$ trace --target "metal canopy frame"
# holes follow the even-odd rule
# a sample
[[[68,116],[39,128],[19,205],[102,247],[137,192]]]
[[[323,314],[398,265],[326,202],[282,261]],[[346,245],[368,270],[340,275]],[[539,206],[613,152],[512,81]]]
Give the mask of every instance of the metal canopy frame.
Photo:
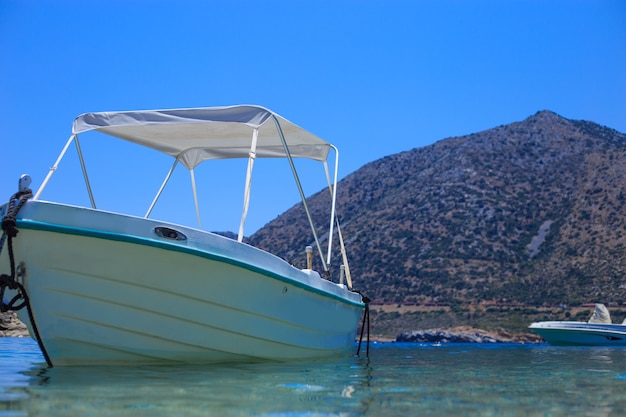
[[[339,153],[337,148],[331,144],[329,148],[335,151],[334,171],[332,179],[329,173],[327,160],[323,161],[329,189],[331,196],[331,210],[329,227],[327,255],[325,259],[306,199],[303,188],[296,169],[293,158],[279,119],[271,112],[271,117],[274,122],[277,131],[301,198],[320,258],[324,272],[328,275],[331,258],[334,229],[336,225],[341,247],[342,260],[345,267],[345,272],[348,286],[352,287],[348,261],[341,232],[336,214],[336,190],[338,178],[338,169]],[[77,133],[73,133],[66,143],[55,163],[51,168],[35,195],[33,199],[38,200],[42,193],[67,151],[71,143],[75,143],[84,179],[92,208],[97,209],[94,197]],[[242,212],[237,240],[242,243],[244,235],[245,225],[250,201],[252,177],[259,134],[257,126],[252,131],[244,191]],[[148,209],[144,218],[148,218],[175,170],[185,153],[185,151],[176,157]],[[198,228],[202,229],[195,176],[193,167],[189,167],[191,184],[193,192]]]

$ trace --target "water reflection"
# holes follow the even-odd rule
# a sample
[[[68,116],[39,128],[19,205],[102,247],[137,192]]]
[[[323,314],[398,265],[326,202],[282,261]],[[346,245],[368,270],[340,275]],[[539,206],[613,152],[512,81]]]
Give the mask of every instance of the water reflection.
[[[168,415],[201,416],[212,415],[228,416],[245,415],[360,415],[364,412],[362,399],[369,388],[371,369],[368,360],[348,357],[307,362],[215,365],[193,366],[85,367],[34,369],[29,372],[31,378],[27,401],[23,400],[23,409],[30,415],[117,415]]]
[[[234,416],[287,416],[291,417],[328,416],[456,416],[535,415],[566,416],[572,415],[603,416],[622,415],[626,407],[626,348],[558,348],[549,346],[376,344],[370,349],[371,359],[346,357],[304,362],[182,366],[44,368],[42,360],[17,373],[22,379],[6,379],[4,392],[0,383],[0,417],[20,415],[37,416]]]

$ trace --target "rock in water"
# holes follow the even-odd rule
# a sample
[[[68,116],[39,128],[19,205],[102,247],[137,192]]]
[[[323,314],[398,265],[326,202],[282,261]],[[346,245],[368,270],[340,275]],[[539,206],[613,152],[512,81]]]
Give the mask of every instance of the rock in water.
[[[4,313],[0,313],[0,336],[17,337],[26,337],[30,335],[25,325],[19,320],[14,312],[8,312]]]

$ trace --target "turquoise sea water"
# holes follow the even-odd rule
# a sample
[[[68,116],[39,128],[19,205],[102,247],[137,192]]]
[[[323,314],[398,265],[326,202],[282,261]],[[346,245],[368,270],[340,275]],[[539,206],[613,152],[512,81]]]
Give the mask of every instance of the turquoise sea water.
[[[0,338],[0,417],[31,416],[261,416],[265,417],[366,416],[626,416],[626,348],[598,348],[552,347],[547,345],[483,344],[430,344],[376,343],[371,346],[369,359],[350,356],[307,362],[182,366],[47,368],[34,341],[20,338]]]

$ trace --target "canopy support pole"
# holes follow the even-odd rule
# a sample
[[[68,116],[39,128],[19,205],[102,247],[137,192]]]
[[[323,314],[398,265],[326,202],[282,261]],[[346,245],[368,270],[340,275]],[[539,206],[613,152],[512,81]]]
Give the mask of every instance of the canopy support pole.
[[[238,242],[242,242],[244,235],[244,227],[247,216],[249,206],[252,174],[254,163],[256,156],[256,150],[258,138],[258,128],[254,128],[253,132],[248,162],[244,195],[244,204],[238,234]]]
[[[75,144],[79,158],[85,182],[89,196],[91,204],[93,209],[96,209],[96,206],[92,191],[88,177],[88,176],[82,153],[77,134],[75,137]]]
[[[202,229],[200,215],[198,200],[197,193],[195,177],[193,168],[192,168],[188,171],[190,172],[192,187],[195,206],[197,220],[199,229]]]
[[[327,164],[325,163],[325,167],[328,184],[333,200],[332,217],[333,217],[337,227],[338,236],[340,244],[343,266],[343,271],[345,274],[346,281],[348,288],[352,289],[352,283],[350,269],[344,242],[340,226],[339,219],[335,212],[335,203],[337,184],[337,168],[335,168],[335,179],[334,186],[332,185]],[[332,234],[332,226],[331,228],[329,242],[329,250],[328,255],[330,264],[330,245]],[[337,148],[331,145],[336,153],[336,165],[338,161],[338,152]],[[331,217],[331,223],[333,220]]]
[[[165,187],[169,181],[174,170],[178,163],[179,159],[177,158],[176,158],[172,166],[166,176],[164,180],[147,211],[144,217],[144,218],[148,218],[161,195]]]
[[[71,135],[61,152],[53,166],[49,170],[47,175],[34,196],[32,200],[38,200],[42,192],[46,186],[49,181],[51,177],[57,169],[60,162],[63,158],[69,147],[71,143],[76,137],[76,135]]]
[[[320,257],[323,269],[328,275],[329,272],[328,267],[324,258],[323,253],[308,206],[306,202],[306,198],[300,181],[294,163],[281,127],[279,121],[273,113],[271,114],[277,128],[283,147],[291,168],[298,190],[300,194],[302,203],[305,210]]]
[[[330,189],[331,195],[331,212],[330,219],[328,244],[327,261],[328,265],[332,264],[331,263],[332,242],[333,238],[333,229],[335,220],[336,212],[336,190],[338,171],[338,166],[339,154],[338,150],[335,146],[331,145],[332,148],[335,152],[334,177],[333,181],[330,180],[328,165],[327,161],[324,161],[324,167]]]

